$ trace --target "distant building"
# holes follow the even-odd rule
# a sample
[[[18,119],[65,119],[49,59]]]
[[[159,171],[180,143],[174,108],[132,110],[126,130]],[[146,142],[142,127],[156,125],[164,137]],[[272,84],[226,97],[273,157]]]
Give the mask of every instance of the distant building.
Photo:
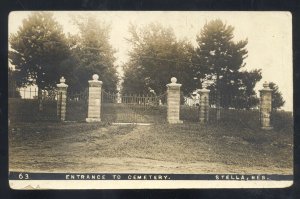
[[[200,96],[197,90],[194,91],[194,92],[189,95],[191,96],[185,97],[184,96],[185,100],[185,105],[192,106],[199,106],[200,100]]]
[[[32,85],[30,86],[18,88],[19,91],[22,99],[37,99],[38,93],[38,87],[36,85]]]

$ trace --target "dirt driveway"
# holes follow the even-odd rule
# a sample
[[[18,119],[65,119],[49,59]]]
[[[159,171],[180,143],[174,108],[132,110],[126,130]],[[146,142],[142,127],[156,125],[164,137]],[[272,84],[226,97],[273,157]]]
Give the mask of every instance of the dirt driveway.
[[[25,124],[15,125],[9,132],[9,164],[10,171],[44,172],[111,172],[115,173],[128,172],[163,173],[235,173],[292,174],[292,136],[282,138],[272,132],[268,132],[263,135],[258,135],[254,132],[249,132],[241,135],[233,131],[225,133],[215,126],[208,127],[195,124],[171,125],[163,124],[147,126],[139,126],[129,125],[123,126],[80,123],[58,124],[44,123],[46,124]],[[251,136],[260,138],[250,140]]]

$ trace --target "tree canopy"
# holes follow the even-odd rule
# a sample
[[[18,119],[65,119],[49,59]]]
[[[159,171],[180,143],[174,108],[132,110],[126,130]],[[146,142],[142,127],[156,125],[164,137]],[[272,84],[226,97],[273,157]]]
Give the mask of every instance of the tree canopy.
[[[16,82],[18,86],[23,86],[35,84],[41,89],[49,89],[53,88],[59,79],[62,71],[64,71],[64,68],[60,68],[60,63],[69,56],[69,50],[66,39],[61,27],[54,18],[52,13],[48,12],[34,12],[24,20],[17,33],[10,35],[9,39],[10,45],[9,58],[10,62],[15,68],[17,72],[16,75]]]
[[[270,89],[272,89],[272,109],[274,110],[278,109],[284,105],[285,104],[285,100],[283,98],[282,94],[279,90],[278,84],[277,86],[274,82],[270,82],[269,85]]]
[[[20,92],[16,89],[17,85],[16,84],[16,79],[18,79],[14,76],[16,75],[16,71],[14,71],[10,68],[8,68],[8,97],[16,98],[20,98],[21,96]]]
[[[70,71],[67,71],[65,75],[68,77],[71,91],[81,91],[88,87],[88,80],[91,80],[93,74],[99,74],[99,80],[103,81],[103,88],[107,90],[114,91],[116,90],[116,86],[118,82],[116,67],[114,64],[115,59],[114,55],[115,51],[109,42],[110,25],[98,20],[92,15],[88,15],[80,18],[75,18],[74,21],[79,30],[79,34],[73,35],[69,35],[68,39],[69,41],[71,56],[64,64],[69,66]]]
[[[194,51],[193,46],[188,42],[184,40],[177,40],[173,31],[171,28],[165,27],[158,23],[152,23],[138,29],[134,24],[129,27],[130,38],[128,40],[132,47],[129,55],[130,59],[124,66],[124,72],[123,92],[134,93],[145,93],[150,90],[154,90],[156,94],[160,94],[166,91],[166,84],[170,83],[170,78],[174,76],[179,80],[177,81],[183,84],[182,89],[184,92],[188,92],[195,88],[196,88],[194,79],[193,79],[191,59]]]
[[[197,40],[198,46],[195,51],[195,55],[192,62],[197,64],[194,68],[196,77],[207,83],[212,93],[216,95],[215,102],[219,102],[222,107],[249,108],[258,103],[258,99],[255,99],[255,91],[253,90],[255,85],[261,78],[261,70],[254,70],[249,72],[242,70],[245,65],[244,59],[247,57],[248,50],[247,52],[246,46],[248,42],[247,39],[235,42],[233,33],[234,27],[223,23],[220,19],[216,19],[205,24],[199,35],[197,35]]]
[[[88,87],[88,82],[94,73],[98,74],[100,78],[104,83],[103,87],[108,90],[115,91],[118,80],[116,68],[114,64],[115,59],[114,55],[115,51],[109,43],[109,35],[110,27],[103,22],[99,21],[93,16],[86,16],[78,18],[74,18],[74,22],[79,29],[79,33],[66,37],[63,32],[62,27],[54,18],[52,12],[34,12],[29,17],[24,20],[17,33],[10,35],[10,44],[9,59],[11,63],[15,68],[15,76],[18,86],[25,86],[35,84],[41,89],[47,90],[55,88],[61,76],[65,77],[69,86],[68,91],[81,91]]]
[[[139,28],[132,24],[128,27],[130,36],[127,40],[131,46],[129,54],[129,61],[123,65],[124,73],[122,88],[122,93],[147,93],[151,91],[160,94],[166,92],[166,84],[170,83],[171,77],[175,76],[182,85],[181,89],[185,95],[201,87],[200,82],[207,84],[213,95],[217,95],[222,100],[218,103],[223,107],[244,108],[248,109],[257,105],[259,101],[254,90],[255,85],[262,78],[260,70],[244,71],[245,61],[248,53],[246,47],[248,40],[235,41],[234,36],[234,27],[223,23],[219,18],[206,23],[198,35],[196,49],[189,41],[177,39],[172,28],[163,26],[158,23],[151,23]],[[34,12],[24,20],[17,33],[11,34],[9,39],[10,45],[9,58],[10,62],[15,68],[14,75],[18,86],[24,86],[35,83],[40,89],[53,89],[61,76],[65,76],[70,91],[81,91],[88,87],[88,82],[95,73],[99,75],[105,90],[113,91],[117,90],[118,79],[114,56],[115,51],[110,43],[110,26],[92,15],[76,17],[73,20],[79,31],[75,34],[70,34],[66,37],[61,27],[50,12]],[[273,106],[277,108],[283,106],[284,102],[277,86],[273,84],[275,92]],[[212,98],[211,103],[217,103],[216,99]]]

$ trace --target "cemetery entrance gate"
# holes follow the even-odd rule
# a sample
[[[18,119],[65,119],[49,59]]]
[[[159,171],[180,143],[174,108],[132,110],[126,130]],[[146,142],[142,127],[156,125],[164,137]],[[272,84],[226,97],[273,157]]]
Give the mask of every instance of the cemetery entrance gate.
[[[157,123],[166,122],[167,107],[166,102],[166,93],[161,95],[149,94],[142,94],[144,95],[138,94],[129,94],[113,93],[102,90],[101,99],[101,120],[105,122],[116,123]]]

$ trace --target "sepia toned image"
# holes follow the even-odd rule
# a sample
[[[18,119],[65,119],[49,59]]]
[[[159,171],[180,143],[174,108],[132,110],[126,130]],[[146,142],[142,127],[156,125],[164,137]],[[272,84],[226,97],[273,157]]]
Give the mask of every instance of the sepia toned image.
[[[149,11],[13,11],[9,16],[8,92],[9,180],[12,189],[117,189],[166,188],[248,188],[287,187],[293,184],[293,86],[292,17],[289,12],[255,12]]]

